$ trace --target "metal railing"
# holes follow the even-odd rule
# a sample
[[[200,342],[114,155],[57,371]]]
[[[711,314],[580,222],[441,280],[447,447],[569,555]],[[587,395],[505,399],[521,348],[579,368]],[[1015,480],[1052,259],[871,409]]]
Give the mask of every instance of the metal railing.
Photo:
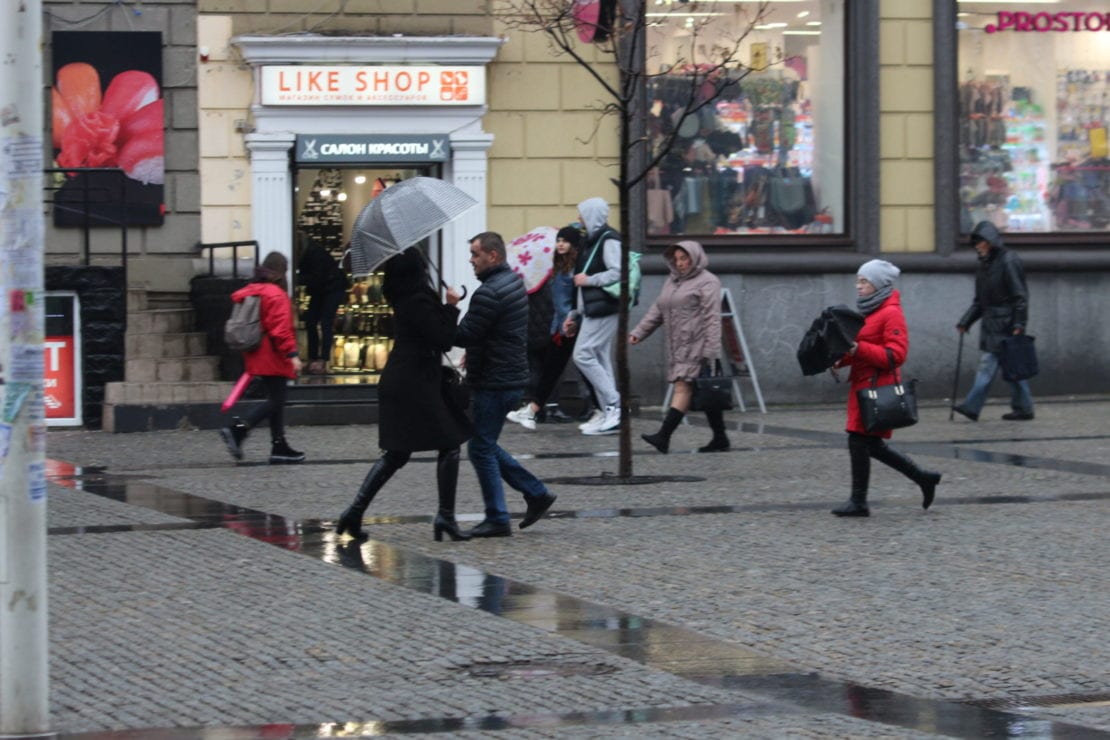
[[[232,278],[239,279],[238,269],[239,261],[238,251],[239,247],[249,246],[253,248],[254,264],[257,268],[259,261],[259,244],[257,240],[246,240],[244,241],[233,241],[217,243],[197,243],[196,249],[199,253],[208,250],[208,276],[212,277],[216,276],[215,267],[215,249],[231,247],[232,251]]]
[[[127,176],[120,168],[70,167],[66,168],[44,168],[45,181],[44,189],[48,195],[44,195],[44,201],[52,206],[56,212],[73,215],[83,231],[82,263],[89,266],[91,259],[91,245],[90,234],[92,227],[108,225],[120,227],[121,240],[120,255],[121,264],[126,280],[128,253],[128,229]],[[109,187],[91,182],[91,177],[67,178],[59,183],[52,175],[71,173],[102,173],[116,179],[119,188]],[[111,214],[95,209],[97,205],[118,207],[119,218],[113,218]],[[57,196],[67,185],[70,192],[80,197],[59,200]]]

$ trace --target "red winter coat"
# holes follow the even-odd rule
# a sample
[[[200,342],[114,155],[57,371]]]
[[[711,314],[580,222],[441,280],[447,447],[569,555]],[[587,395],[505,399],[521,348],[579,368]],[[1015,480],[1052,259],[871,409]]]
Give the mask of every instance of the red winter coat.
[[[894,291],[875,311],[868,315],[856,338],[858,346],[854,355],[845,355],[837,366],[850,366],[850,390],[848,399],[846,432],[866,434],[860,417],[856,391],[869,387],[877,373],[877,385],[883,385],[895,382],[895,374],[890,367],[890,360],[886,350],[890,350],[896,367],[900,367],[905,361],[909,347],[908,331],[902,310],[898,291]],[[871,435],[890,439],[891,431],[887,430]]]
[[[274,283],[259,282],[249,284],[232,294],[231,298],[234,303],[242,302],[248,296],[257,295],[261,298],[260,317],[264,335],[260,345],[253,350],[243,353],[245,372],[257,376],[283,376],[289,378],[297,377],[290,359],[298,354],[295,336],[291,300],[284,290]]]

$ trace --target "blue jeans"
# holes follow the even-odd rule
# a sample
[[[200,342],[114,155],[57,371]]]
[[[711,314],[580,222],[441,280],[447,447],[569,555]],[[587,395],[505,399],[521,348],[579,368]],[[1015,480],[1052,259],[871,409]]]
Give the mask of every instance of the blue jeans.
[[[999,359],[997,354],[984,351],[981,356],[976,376],[972,387],[962,405],[964,409],[976,415],[980,413],[985,403],[990,386],[999,369]],[[1033,413],[1033,401],[1027,380],[1013,382],[1007,381],[1011,387],[1011,406],[1013,411],[1021,413]]]
[[[498,445],[498,439],[504,425],[507,412],[518,409],[523,393],[521,389],[487,390],[474,390],[472,403],[474,435],[468,442],[468,455],[479,482],[485,507],[485,520],[498,523],[507,523],[510,518],[507,510],[502,480],[527,498],[539,496],[548,493],[545,485]]]

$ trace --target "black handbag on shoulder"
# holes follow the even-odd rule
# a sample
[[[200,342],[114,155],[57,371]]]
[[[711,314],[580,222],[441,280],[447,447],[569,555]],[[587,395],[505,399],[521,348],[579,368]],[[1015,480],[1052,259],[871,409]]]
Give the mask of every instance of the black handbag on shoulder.
[[[887,353],[891,368],[895,374],[895,383],[881,386],[877,385],[878,373],[873,376],[870,387],[856,391],[861,420],[866,431],[872,434],[915,425],[918,420],[915,380],[904,383],[899,379],[892,353],[888,348]]]
[[[1003,340],[999,358],[1003,379],[1010,382],[1014,382],[1028,379],[1037,375],[1039,371],[1038,361],[1035,349],[1035,338],[1026,334],[1010,335]]]
[[[733,409],[733,377],[724,375],[720,361],[716,360],[712,370],[708,364],[704,365],[700,374],[694,381],[694,387],[691,405],[691,411],[724,411]]]

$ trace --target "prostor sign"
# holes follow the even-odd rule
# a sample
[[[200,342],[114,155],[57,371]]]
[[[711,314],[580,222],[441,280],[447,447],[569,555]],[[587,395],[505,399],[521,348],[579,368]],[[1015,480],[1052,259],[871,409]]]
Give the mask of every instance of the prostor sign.
[[[294,106],[300,105],[373,106],[400,105],[435,105],[439,106],[480,105],[485,104],[485,68],[480,66],[404,66],[398,65],[350,66],[315,66],[281,65],[261,67],[260,96],[262,105]]]

